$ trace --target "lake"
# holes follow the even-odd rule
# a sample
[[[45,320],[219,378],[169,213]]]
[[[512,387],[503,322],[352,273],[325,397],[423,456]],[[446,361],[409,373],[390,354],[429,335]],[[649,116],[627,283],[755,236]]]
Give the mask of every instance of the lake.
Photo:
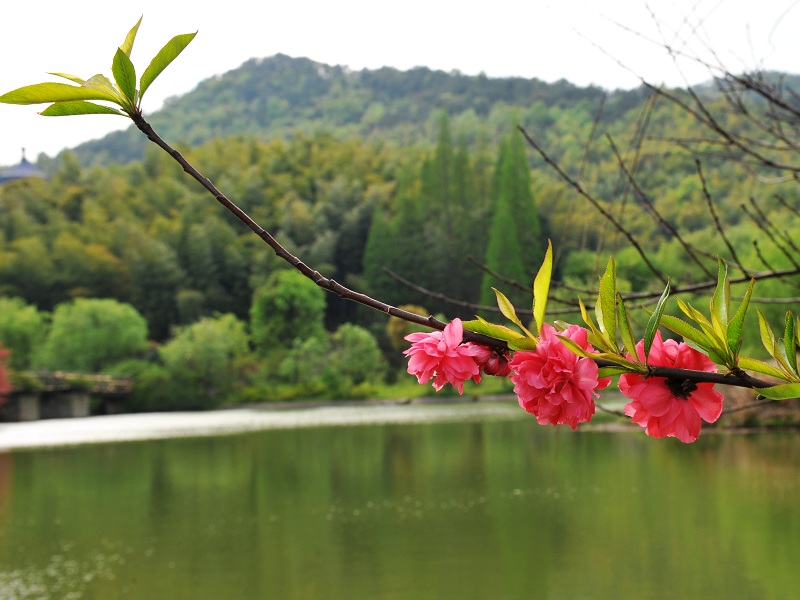
[[[800,438],[794,433],[741,435],[705,432],[695,445],[646,438],[640,431],[577,431],[539,426],[522,412],[505,411],[480,416],[470,407],[450,406],[448,420],[283,428],[234,434],[0,452],[0,599],[322,599],[419,600],[629,598],[723,598],[784,599],[800,592]],[[411,406],[408,411],[426,411],[433,407]]]

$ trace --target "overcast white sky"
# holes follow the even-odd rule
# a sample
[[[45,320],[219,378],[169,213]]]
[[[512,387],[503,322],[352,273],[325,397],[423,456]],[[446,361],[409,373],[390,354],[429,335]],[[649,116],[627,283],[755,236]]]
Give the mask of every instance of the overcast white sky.
[[[0,93],[31,83],[52,80],[47,71],[67,72],[86,78],[100,71],[110,77],[113,53],[141,14],[145,15],[131,56],[140,73],[160,47],[174,35],[199,30],[197,38],[148,91],[144,104],[145,113],[157,110],[165,98],[192,90],[200,80],[235,68],[249,58],[285,54],[358,69],[388,66],[404,69],[420,66],[472,74],[483,72],[492,77],[519,76],[554,81],[564,78],[579,85],[596,84],[610,89],[636,87],[640,75],[650,82],[674,85],[704,81],[711,77],[707,69],[683,60],[678,71],[658,40],[711,61],[721,61],[732,71],[762,67],[800,73],[800,0],[521,0],[493,0],[489,3],[470,0],[230,0],[179,2],[168,0],[141,0],[134,2],[41,0],[34,2],[5,2],[0,12]],[[49,119],[36,114],[45,107],[0,106],[0,166],[18,163],[22,146],[33,161],[41,151],[52,156],[62,149],[129,125],[125,118],[101,115]],[[717,59],[706,50],[713,46]]]

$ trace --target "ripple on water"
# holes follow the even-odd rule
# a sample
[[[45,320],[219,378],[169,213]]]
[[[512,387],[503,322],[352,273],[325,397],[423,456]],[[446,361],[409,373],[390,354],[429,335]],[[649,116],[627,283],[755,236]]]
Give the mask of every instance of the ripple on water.
[[[107,551],[94,551],[84,558],[70,555],[71,546],[67,544],[62,546],[62,551],[66,550],[66,554],[53,554],[43,568],[30,567],[7,570],[0,569],[0,600],[49,600],[55,598],[66,600],[78,600],[83,598],[89,584],[98,579],[110,581],[115,580],[117,567],[125,563],[125,556],[120,552],[107,547]]]

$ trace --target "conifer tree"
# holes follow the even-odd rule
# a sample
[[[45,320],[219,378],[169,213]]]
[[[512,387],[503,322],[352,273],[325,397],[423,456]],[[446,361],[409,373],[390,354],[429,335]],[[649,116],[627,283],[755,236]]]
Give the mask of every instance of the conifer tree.
[[[506,137],[501,146],[495,177],[495,198],[506,198],[513,217],[518,241],[523,250],[522,259],[527,271],[533,273],[536,265],[541,263],[546,245],[542,238],[542,229],[538,213],[538,208],[532,192],[531,168],[528,162],[523,137],[514,129]],[[527,281],[519,282],[527,285]]]
[[[526,286],[530,284],[535,266],[540,263],[544,254],[544,246],[536,202],[532,194],[530,167],[527,161],[524,144],[520,135],[515,130],[505,138],[500,148],[493,184],[493,207],[485,263],[489,269]],[[480,301],[485,304],[494,304],[495,300],[491,287],[503,287],[492,276],[484,275]],[[504,287],[503,292],[512,299],[519,295]]]
[[[435,205],[439,210],[441,218],[440,222],[448,239],[452,239],[453,231],[452,225],[453,211],[453,189],[454,179],[453,175],[454,161],[454,154],[449,117],[446,111],[442,110],[439,121],[439,129],[433,163],[434,184],[432,187],[435,194]]]
[[[485,255],[487,243],[487,195],[485,191],[485,184],[481,180],[486,173],[480,168],[481,156],[471,155],[465,139],[461,138],[453,158],[453,194],[455,209],[453,223],[457,235],[454,241],[455,251],[455,263],[453,267],[458,276],[458,281],[454,282],[454,296],[473,302],[479,302],[483,272],[469,262],[469,256],[480,258]]]
[[[501,195],[496,204],[490,227],[485,261],[485,265],[491,270],[516,281],[523,282],[528,278],[526,267],[522,261],[522,247],[518,239],[515,218],[512,212],[509,198]],[[499,289],[517,305],[524,305],[527,296],[519,291],[509,289],[487,273],[483,277],[483,282],[481,288],[481,304],[492,306],[496,304],[496,300],[492,287]]]
[[[394,255],[392,234],[387,213],[383,210],[374,210],[364,252],[362,270],[369,293],[377,297],[388,298],[393,302],[397,302],[393,295],[396,290],[396,284],[383,270],[383,266],[389,266]]]

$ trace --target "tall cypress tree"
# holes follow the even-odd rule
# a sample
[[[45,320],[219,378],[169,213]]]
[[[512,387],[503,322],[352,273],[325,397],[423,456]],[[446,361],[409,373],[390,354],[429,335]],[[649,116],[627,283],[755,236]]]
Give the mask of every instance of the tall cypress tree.
[[[459,251],[456,243],[461,236],[454,218],[458,207],[454,203],[453,178],[454,154],[449,119],[446,111],[441,111],[439,118],[439,129],[433,155],[423,162],[419,174],[419,193],[415,195],[420,223],[421,244],[416,248],[419,259],[413,278],[415,283],[431,290],[448,293],[459,293],[460,289],[453,289],[459,282],[455,266],[459,260]],[[426,299],[420,298],[415,302],[425,301],[428,306],[452,314],[452,307]],[[398,228],[402,225],[398,213]]]
[[[533,275],[542,259],[545,246],[536,203],[531,188],[531,175],[522,137],[514,131],[504,139],[499,152],[493,187],[494,202],[485,263],[488,268],[527,287],[531,284]],[[494,304],[494,295],[490,288],[500,285],[495,279],[487,274],[483,279],[481,294],[482,303]],[[521,306],[526,306],[530,300],[529,295],[504,289],[504,293]]]
[[[378,298],[384,299],[391,303],[397,302],[392,298],[396,290],[396,283],[383,271],[383,267],[391,264],[393,253],[393,240],[388,217],[384,210],[374,210],[363,256],[362,271],[369,293]]]
[[[453,182],[454,153],[448,113],[442,109],[439,122],[439,129],[433,164],[434,168],[435,184],[433,188],[435,192],[435,198],[441,214],[443,228],[447,237],[451,239],[454,233],[452,229],[453,211]]]
[[[543,257],[546,244],[542,237],[542,229],[538,213],[538,208],[532,192],[531,168],[528,161],[522,136],[515,129],[503,140],[495,176],[495,185],[496,197],[506,199],[514,219],[517,237],[521,246],[523,263],[527,272],[535,273]],[[527,281],[519,282],[527,285]]]
[[[424,214],[431,216],[425,227],[427,243],[436,250],[429,255],[433,268],[433,279],[427,287],[460,299],[475,302],[479,300],[482,272],[469,262],[468,256],[483,257],[486,249],[488,204],[485,189],[486,170],[481,156],[474,159],[464,137],[455,147],[447,114],[444,110],[440,115],[437,142],[433,156],[421,171]],[[469,311],[461,311],[450,304],[443,304],[438,307],[449,315],[472,316]]]
[[[466,141],[462,139],[455,152],[453,163],[453,195],[455,210],[453,219],[455,234],[454,247],[456,259],[453,267],[459,278],[451,294],[458,298],[472,302],[479,302],[483,272],[469,262],[468,257],[472,256],[480,260],[484,257],[487,245],[488,209],[487,195],[481,178],[484,174],[480,166],[481,156],[471,156]]]
[[[486,255],[484,262],[489,269],[507,278],[512,279],[524,284],[528,276],[522,257],[523,250],[516,233],[517,229],[514,215],[507,197],[500,197],[496,204],[490,227]],[[530,298],[526,297],[523,293],[504,285],[486,272],[483,276],[480,299],[482,304],[493,306],[497,303],[492,287],[499,289],[517,306],[523,307],[530,303]]]

